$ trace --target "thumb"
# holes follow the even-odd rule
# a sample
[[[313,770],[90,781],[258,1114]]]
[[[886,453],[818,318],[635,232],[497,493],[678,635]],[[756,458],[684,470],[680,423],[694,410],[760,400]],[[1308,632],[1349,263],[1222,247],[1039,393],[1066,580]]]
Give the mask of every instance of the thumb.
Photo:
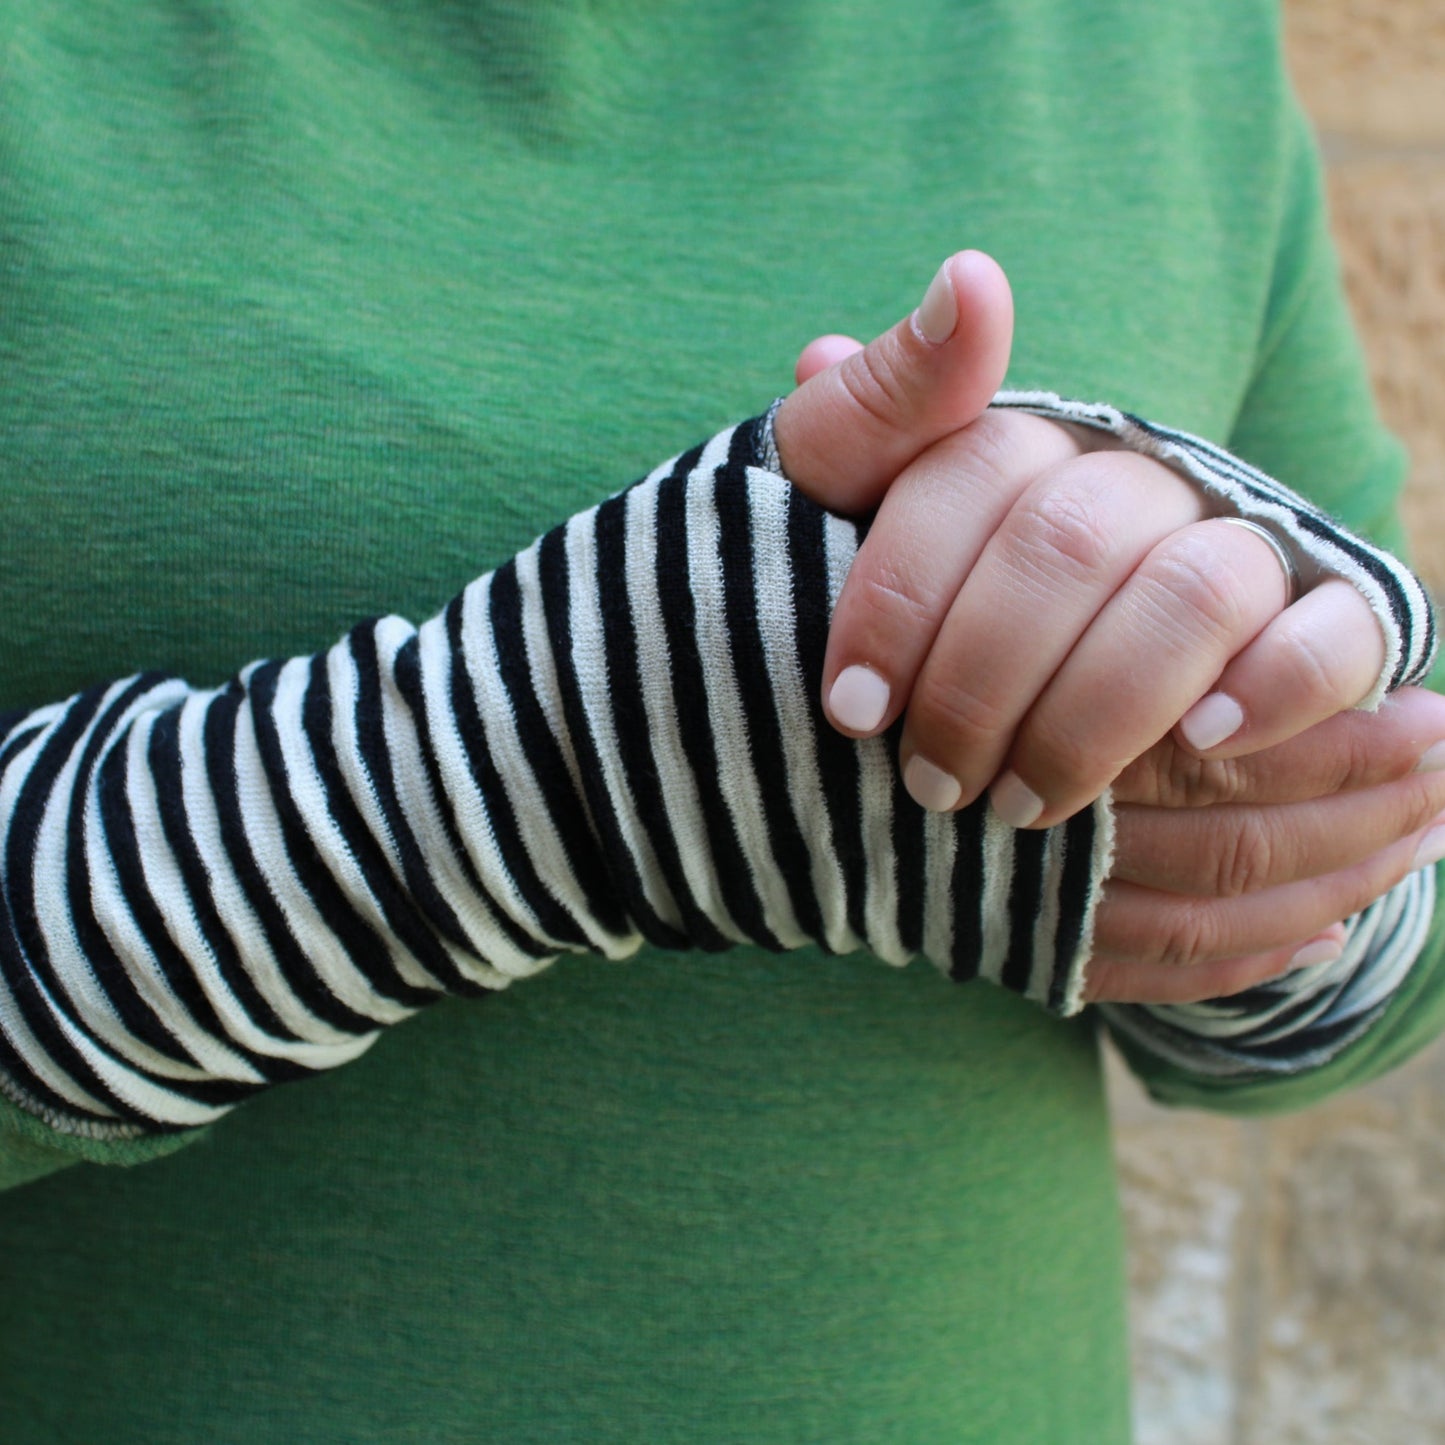
[[[825,507],[846,513],[870,510],[902,469],[933,442],[974,420],[989,403],[1006,373],[1013,330],[1012,296],[999,264],[979,251],[963,251],[951,256],[937,272],[916,312],[864,347],[849,353],[845,338],[820,338],[799,357],[799,376],[809,376],[782,404],[775,417],[775,438],[786,475],[798,488]],[[816,372],[817,348],[830,360],[841,359]]]

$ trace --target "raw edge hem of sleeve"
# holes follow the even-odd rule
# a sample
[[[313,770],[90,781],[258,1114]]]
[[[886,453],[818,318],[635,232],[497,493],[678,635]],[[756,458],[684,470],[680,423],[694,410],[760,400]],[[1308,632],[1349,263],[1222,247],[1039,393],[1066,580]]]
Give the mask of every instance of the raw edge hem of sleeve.
[[[204,1136],[209,1131],[204,1128],[124,1140],[97,1140],[62,1133],[22,1110],[10,1101],[0,1097],[0,1188],[24,1183],[77,1162],[129,1166],[169,1155]]]
[[[1186,1108],[1244,1116],[1267,1116],[1306,1109],[1340,1092],[1366,1084],[1401,1066],[1436,1041],[1445,1027],[1445,912],[1437,915],[1422,953],[1381,1016],[1362,1038],[1325,1064],[1295,1074],[1265,1078],[1206,1079],[1165,1064],[1117,1034],[1114,1040],[1132,1072],[1155,1102],[1168,1108]],[[1445,886],[1445,879],[1437,871],[1437,882]]]

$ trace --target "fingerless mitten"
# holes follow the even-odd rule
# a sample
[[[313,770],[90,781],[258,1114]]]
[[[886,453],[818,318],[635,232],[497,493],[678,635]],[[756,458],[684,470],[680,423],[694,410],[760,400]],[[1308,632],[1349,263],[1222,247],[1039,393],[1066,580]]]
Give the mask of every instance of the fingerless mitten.
[[[957,978],[983,976],[1062,1012],[1074,1008],[1109,841],[1108,810],[1097,806],[1049,832],[1013,833],[980,804],[953,815],[925,814],[905,796],[895,767],[896,737],[852,742],[826,726],[818,702],[828,617],[858,544],[857,526],[822,512],[761,463],[761,422],[729,430],[552,532],[465,591],[420,629],[392,616],[363,624],[320,655],[255,664],[212,692],[157,676],[128,679],[9,721],[0,746],[0,1071],[9,1097],[64,1130],[107,1137],[205,1124],[256,1089],[355,1057],[387,1026],[443,994],[481,994],[537,972],[564,952],[624,958],[646,941],[661,948],[865,949],[896,965],[920,952]]]

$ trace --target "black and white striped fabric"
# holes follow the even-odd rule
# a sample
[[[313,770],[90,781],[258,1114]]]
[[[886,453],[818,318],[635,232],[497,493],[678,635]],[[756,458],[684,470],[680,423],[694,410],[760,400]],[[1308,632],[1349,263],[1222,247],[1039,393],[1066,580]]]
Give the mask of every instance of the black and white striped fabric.
[[[1102,806],[1049,833],[1015,834],[980,805],[953,816],[923,814],[900,789],[893,738],[854,743],[826,727],[817,703],[829,612],[858,545],[855,525],[827,515],[758,463],[761,422],[731,430],[545,536],[418,629],[394,616],[361,625],[325,654],[252,666],[216,692],[157,677],[132,678],[14,720],[0,747],[0,1068],[9,1097],[62,1129],[104,1137],[206,1124],[257,1088],[354,1058],[386,1027],[443,993],[480,994],[537,972],[562,952],[625,958],[645,941],[667,948],[863,948],[896,965],[921,952],[958,978],[984,976],[1059,1010],[1073,1007],[1112,832]]]
[[[1340,960],[1295,971],[1233,997],[1187,1005],[1103,1005],[1100,1009],[1112,1031],[1168,1062],[1193,1074],[1222,1078],[1287,1075],[1322,1065],[1363,1035],[1380,1017],[1425,944],[1436,901],[1435,870],[1428,867],[1410,875],[1405,881],[1348,922],[1348,937]]]
[[[0,723],[0,1091],[62,1131],[105,1138],[205,1125],[256,1090],[353,1059],[386,1027],[445,993],[480,995],[537,972],[565,952],[624,958],[639,947],[865,949],[895,965],[921,953],[957,979],[987,978],[1062,1014],[1076,1011],[1113,829],[1104,799],[1054,830],[1013,833],[980,803],[951,816],[921,812],[900,788],[894,736],[853,743],[827,728],[817,702],[828,619],[859,542],[859,528],[810,504],[772,467],[765,420],[731,429],[540,539],[419,628],[393,616],[362,624],[324,654],[251,666],[223,688],[205,692],[157,675],[128,679]],[[1419,653],[1412,577],[1368,548],[1399,587],[1400,655]]]

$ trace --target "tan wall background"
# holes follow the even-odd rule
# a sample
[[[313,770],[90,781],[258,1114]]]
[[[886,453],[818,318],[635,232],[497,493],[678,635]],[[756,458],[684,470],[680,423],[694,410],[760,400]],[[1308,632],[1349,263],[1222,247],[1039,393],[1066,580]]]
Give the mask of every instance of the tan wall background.
[[[1440,1445],[1445,1439],[1445,1050],[1438,1047],[1392,1078],[1305,1115],[1255,1123],[1157,1110],[1115,1069],[1117,1141],[1130,1239],[1138,1445]],[[1292,68],[1321,136],[1344,271],[1386,418],[1410,446],[1414,467],[1407,507],[1418,564],[1438,593],[1445,593],[1445,0],[1288,0],[1285,6]]]

